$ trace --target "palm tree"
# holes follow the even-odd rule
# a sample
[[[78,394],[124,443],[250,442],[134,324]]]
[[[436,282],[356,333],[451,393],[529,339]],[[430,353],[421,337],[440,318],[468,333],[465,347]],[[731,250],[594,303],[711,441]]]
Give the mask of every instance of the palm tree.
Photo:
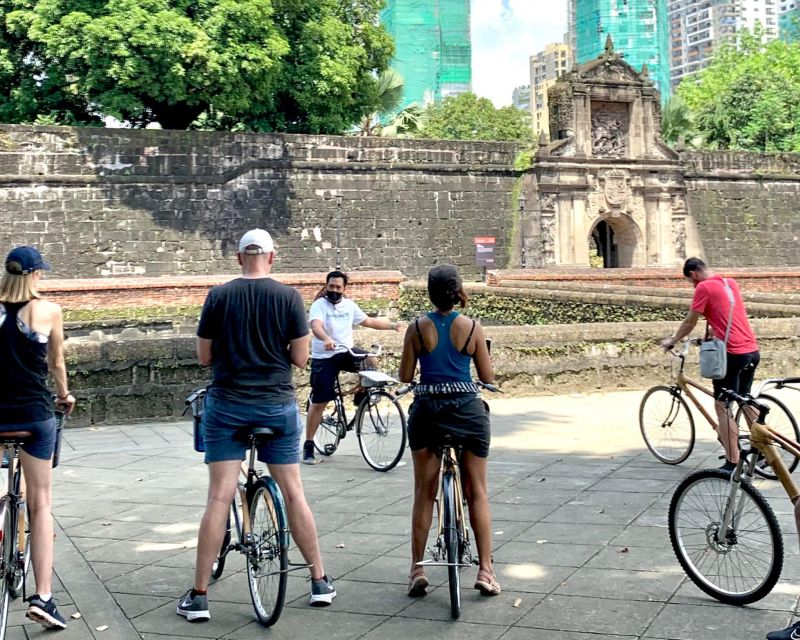
[[[392,120],[381,128],[380,133],[381,137],[394,138],[405,138],[414,137],[423,127],[426,120],[427,110],[416,103],[412,103],[394,116]]]
[[[691,139],[692,143],[696,143],[694,128],[694,120],[693,115],[685,101],[678,95],[674,94],[667,102],[662,111],[661,126],[661,137],[664,142],[673,146],[681,140]]]
[[[402,102],[405,90],[404,80],[398,72],[392,69],[388,69],[379,75],[377,87],[378,104],[376,110],[364,117],[358,128],[357,135],[369,136],[378,135],[382,125],[382,121],[394,115],[398,110]]]

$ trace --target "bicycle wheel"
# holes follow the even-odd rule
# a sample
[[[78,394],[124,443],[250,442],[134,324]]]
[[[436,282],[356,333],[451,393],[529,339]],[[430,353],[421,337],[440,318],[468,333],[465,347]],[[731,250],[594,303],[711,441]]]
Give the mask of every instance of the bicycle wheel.
[[[227,519],[225,536],[221,545],[219,555],[212,566],[211,577],[213,581],[219,579],[223,572],[227,556],[229,551],[229,547],[231,539],[231,512],[229,511]],[[235,509],[235,497],[232,509]]]
[[[250,502],[250,519],[252,535],[252,547],[247,556],[247,573],[251,597],[256,615],[260,623],[268,627],[276,623],[283,608],[287,585],[288,549],[287,518],[283,499],[277,486],[270,477],[259,478],[253,487]]]
[[[394,468],[403,456],[406,444],[406,422],[404,413],[394,395],[385,391],[374,391],[361,401],[356,420],[357,436],[361,452],[368,465],[378,471],[388,471]]]
[[[343,420],[340,414],[340,404],[334,400],[333,409],[324,413],[322,419],[313,439],[316,451],[323,455],[328,456],[333,454],[338,447],[339,442],[343,429]],[[307,403],[306,411],[308,411],[310,403],[310,398]]]
[[[726,513],[731,487],[729,474],[717,469],[693,472],[680,483],[672,499],[669,510],[669,532],[673,548],[683,569],[695,584],[707,594],[724,603],[736,605],[743,605],[758,601],[770,592],[780,576],[783,562],[783,542],[778,522],[771,508],[759,491],[747,482],[741,482],[735,500],[730,526],[724,540],[719,540],[718,533]]]
[[[0,640],[4,640],[8,621],[10,592],[9,588],[10,578],[12,574],[10,570],[16,549],[16,540],[17,536],[14,525],[14,516],[12,504],[7,495],[0,499],[0,521],[2,528],[2,542],[0,546],[2,557],[2,565],[0,571]]]
[[[453,619],[459,619],[461,611],[460,588],[460,558],[458,540],[458,524],[456,516],[456,510],[454,485],[454,479],[452,471],[448,471],[443,475],[442,484],[443,506],[443,531],[445,548],[448,567],[449,591],[451,607],[451,614]]]
[[[641,433],[650,452],[659,460],[668,464],[679,464],[689,456],[694,446],[695,438],[695,429],[692,415],[685,401],[676,388],[664,386],[656,386],[647,391],[640,405],[639,418]]]
[[[9,574],[9,595],[11,599],[15,599],[21,596],[23,592],[23,585],[30,566],[30,524],[29,513],[26,507],[26,512],[24,538],[24,543],[21,552],[18,543],[13,552],[13,559],[9,570],[14,572]],[[19,534],[19,527],[17,526],[17,531]]]
[[[756,399],[771,408],[766,419],[767,425],[788,439],[794,442],[800,442],[800,430],[794,417],[785,404],[776,398],[767,394],[762,394]],[[771,467],[767,464],[765,459],[761,458],[756,465],[755,472],[762,477],[770,479],[778,479]],[[798,464],[798,458],[780,447],[779,453],[788,470],[793,473]],[[741,431],[749,432],[749,428],[741,405],[736,413],[735,420]]]

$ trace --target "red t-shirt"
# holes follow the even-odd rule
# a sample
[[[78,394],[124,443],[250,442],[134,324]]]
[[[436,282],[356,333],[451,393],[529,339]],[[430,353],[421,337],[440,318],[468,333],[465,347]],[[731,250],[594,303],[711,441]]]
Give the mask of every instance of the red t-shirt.
[[[715,275],[697,284],[695,291],[691,310],[702,314],[708,322],[714,335],[724,341],[730,310],[730,302],[721,276]],[[745,308],[738,285],[733,278],[725,278],[732,292],[734,299],[734,306],[730,334],[726,349],[728,353],[737,354],[751,353],[759,350],[755,336],[749,324]]]

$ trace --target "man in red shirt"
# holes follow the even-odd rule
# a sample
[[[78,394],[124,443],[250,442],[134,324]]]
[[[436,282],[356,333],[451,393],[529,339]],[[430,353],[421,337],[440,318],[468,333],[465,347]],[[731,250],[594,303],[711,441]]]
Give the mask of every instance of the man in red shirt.
[[[760,357],[758,344],[749,323],[746,311],[738,285],[734,279],[721,277],[710,270],[704,261],[699,258],[688,258],[684,264],[683,273],[696,289],[691,307],[685,319],[673,336],[662,341],[664,349],[672,349],[677,342],[691,334],[701,315],[706,319],[713,335],[724,341],[731,310],[731,305],[727,287],[733,295],[733,309],[730,331],[726,347],[727,355],[727,369],[725,378],[713,381],[716,411],[718,418],[718,433],[726,455],[726,463],[720,468],[731,472],[739,461],[738,440],[738,426],[728,413],[724,402],[719,400],[722,389],[728,389],[742,395],[749,393]]]

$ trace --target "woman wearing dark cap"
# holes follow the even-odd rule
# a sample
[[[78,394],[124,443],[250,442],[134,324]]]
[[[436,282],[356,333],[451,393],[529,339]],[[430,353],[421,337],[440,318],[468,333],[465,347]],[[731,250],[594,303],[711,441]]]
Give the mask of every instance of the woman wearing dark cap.
[[[53,552],[53,528],[51,512],[51,486],[52,460],[56,438],[56,427],[50,390],[47,385],[48,370],[53,376],[57,393],[57,403],[70,413],[76,400],[68,391],[64,351],[63,320],[60,306],[40,298],[36,288],[43,271],[50,268],[33,246],[22,246],[11,251],[5,259],[5,269],[0,285],[0,432],[28,431],[33,435],[23,444],[20,456],[25,483],[25,493],[30,519],[32,564],[38,593],[30,598],[27,617],[40,623],[47,628],[65,628],[66,622],[57,609],[51,591]]]
[[[483,329],[480,324],[454,310],[456,303],[464,309],[467,299],[457,267],[441,263],[429,271],[428,292],[435,309],[410,324],[406,332],[399,376],[404,383],[412,381],[419,360],[420,380],[414,390],[415,398],[409,412],[408,431],[414,466],[415,489],[412,519],[412,560],[407,594],[413,598],[425,595],[428,584],[424,569],[416,564],[423,559],[437,490],[440,461],[435,451],[444,434],[452,434],[465,444],[461,459],[465,493],[479,557],[479,567],[475,587],[487,596],[500,594],[491,559],[491,520],[487,490],[487,462],[490,438],[489,416],[470,371],[470,364],[474,362],[480,381],[490,384],[495,378]]]

